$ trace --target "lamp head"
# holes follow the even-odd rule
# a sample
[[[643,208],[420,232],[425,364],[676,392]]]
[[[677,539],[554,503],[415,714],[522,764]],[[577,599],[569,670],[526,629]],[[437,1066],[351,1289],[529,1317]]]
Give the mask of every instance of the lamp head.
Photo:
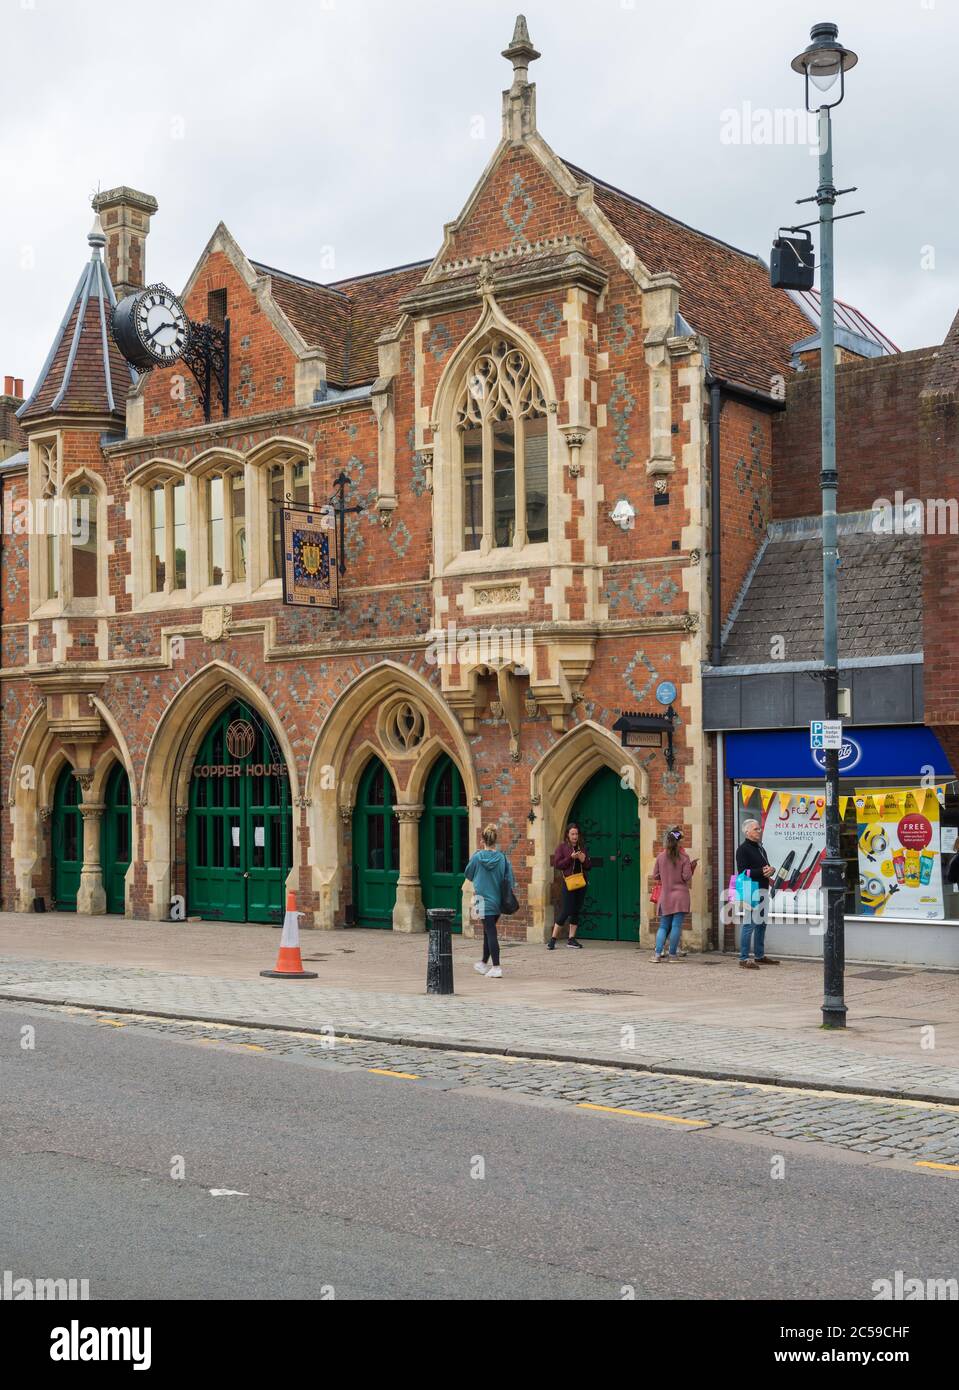
[[[813,26],[810,33],[810,42],[806,49],[792,60],[791,66],[794,71],[803,75],[821,92],[828,92],[840,78],[858,62],[858,55],[838,42],[838,26],[832,23],[824,22]]]

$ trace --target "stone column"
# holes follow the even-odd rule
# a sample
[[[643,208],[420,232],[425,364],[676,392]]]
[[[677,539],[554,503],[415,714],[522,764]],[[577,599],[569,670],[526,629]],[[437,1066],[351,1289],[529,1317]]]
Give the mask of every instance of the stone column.
[[[426,926],[425,912],[422,900],[419,872],[419,824],[424,808],[422,804],[396,806],[393,811],[400,825],[400,861],[396,900],[393,916],[393,930],[411,933],[424,931]]]
[[[83,824],[83,860],[78,890],[76,911],[78,915],[94,915],[106,913],[106,895],[102,880],[102,872],[100,858],[100,832],[102,815],[106,807],[102,804],[84,802],[79,808]]]

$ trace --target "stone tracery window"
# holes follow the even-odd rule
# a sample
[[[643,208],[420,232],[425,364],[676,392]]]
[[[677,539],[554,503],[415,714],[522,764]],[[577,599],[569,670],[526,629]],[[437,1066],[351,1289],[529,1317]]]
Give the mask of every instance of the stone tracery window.
[[[423,741],[426,731],[425,719],[422,712],[409,700],[401,700],[388,709],[383,721],[383,739],[396,754],[405,755],[412,753]]]
[[[471,362],[455,417],[462,448],[463,549],[487,552],[499,548],[519,547],[548,540],[548,457],[546,400],[525,353],[499,337],[482,349]]]
[[[38,445],[39,493],[43,501],[45,537],[44,542],[44,561],[42,577],[42,597],[46,599],[56,599],[60,597],[60,568],[59,541],[56,515],[59,479],[59,460],[58,441],[40,441]]]

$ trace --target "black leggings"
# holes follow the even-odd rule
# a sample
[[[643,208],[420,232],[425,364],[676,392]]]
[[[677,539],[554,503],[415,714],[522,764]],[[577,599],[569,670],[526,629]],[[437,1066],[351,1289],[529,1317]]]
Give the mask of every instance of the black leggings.
[[[482,959],[484,964],[491,958],[493,967],[498,967],[500,963],[500,956],[497,929],[498,915],[483,917],[484,937],[483,955]]]
[[[562,897],[560,913],[555,919],[555,924],[561,926],[569,922],[578,926],[581,911],[586,895],[587,887],[569,890],[564,883],[562,887]]]

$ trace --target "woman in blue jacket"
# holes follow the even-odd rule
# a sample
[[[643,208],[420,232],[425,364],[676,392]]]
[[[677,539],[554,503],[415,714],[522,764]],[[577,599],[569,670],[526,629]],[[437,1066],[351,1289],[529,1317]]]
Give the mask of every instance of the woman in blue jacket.
[[[483,917],[484,939],[482,962],[475,962],[474,969],[489,978],[502,978],[497,930],[503,895],[506,889],[516,890],[512,867],[506,854],[496,848],[498,833],[496,825],[490,822],[483,830],[482,835],[485,847],[472,855],[465,869],[465,878],[472,883],[474,891],[474,915]]]

